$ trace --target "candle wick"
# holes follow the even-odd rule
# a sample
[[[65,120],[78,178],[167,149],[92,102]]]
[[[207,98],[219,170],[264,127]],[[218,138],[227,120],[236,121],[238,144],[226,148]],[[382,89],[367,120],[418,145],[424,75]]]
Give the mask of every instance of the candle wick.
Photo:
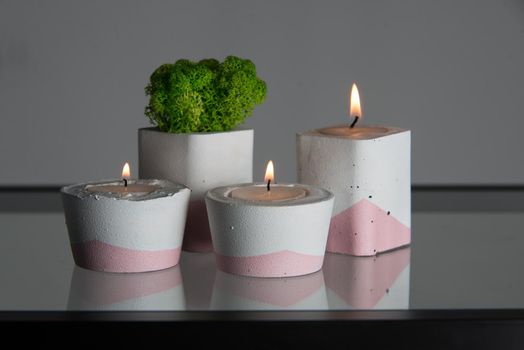
[[[124,178],[123,181],[124,181],[124,185],[127,189],[128,184],[128,180]]]
[[[351,125],[350,124],[350,128],[353,128],[358,121],[359,120],[359,116],[355,116],[355,118]]]
[[[269,179],[267,183],[267,191],[269,192],[270,191],[270,187],[271,179]]]

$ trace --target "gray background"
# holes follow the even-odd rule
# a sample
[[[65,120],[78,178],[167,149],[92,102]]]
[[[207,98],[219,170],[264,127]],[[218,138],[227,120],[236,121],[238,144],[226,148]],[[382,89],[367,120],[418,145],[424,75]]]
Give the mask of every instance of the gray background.
[[[524,183],[524,169],[522,128],[524,121],[524,2],[516,0],[422,1],[212,1],[26,1],[0,1],[0,185],[35,184],[59,184],[119,176],[122,162],[130,159],[135,175],[137,170],[137,128],[149,125],[142,112],[146,102],[143,90],[152,71],[160,64],[182,58],[224,57],[233,54],[252,59],[269,88],[266,103],[257,109],[246,125],[256,129],[254,175],[261,180],[267,158],[275,161],[278,181],[295,180],[295,132],[347,121],[347,92],[353,80],[359,84],[366,123],[405,126],[413,131],[413,182],[417,184]]]

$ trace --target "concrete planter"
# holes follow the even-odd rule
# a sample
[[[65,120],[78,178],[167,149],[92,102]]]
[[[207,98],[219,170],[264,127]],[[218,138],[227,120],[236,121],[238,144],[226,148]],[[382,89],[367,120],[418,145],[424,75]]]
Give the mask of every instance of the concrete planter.
[[[204,198],[205,192],[216,187],[236,183],[252,182],[253,154],[253,143],[254,133],[252,129],[213,133],[175,134],[162,132],[155,128],[143,128],[138,131],[139,145],[139,178],[160,178],[183,184],[191,189],[191,195],[183,245],[183,249],[188,251],[203,252],[212,251],[212,245]]]

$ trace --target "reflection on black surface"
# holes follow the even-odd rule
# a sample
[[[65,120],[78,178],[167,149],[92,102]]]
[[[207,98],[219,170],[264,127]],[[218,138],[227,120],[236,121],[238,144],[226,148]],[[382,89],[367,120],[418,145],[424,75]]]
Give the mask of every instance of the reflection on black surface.
[[[375,308],[386,309],[409,309],[409,276],[410,248],[406,247],[371,257],[358,257],[346,255],[328,253],[325,258],[323,269],[326,282],[329,305],[330,309],[371,309]]]
[[[184,283],[186,305],[188,310],[208,310],[210,305],[216,270],[214,253],[197,253],[183,252],[181,258],[180,265]]]
[[[211,309],[216,310],[275,310],[298,309],[306,310],[317,309],[327,309],[327,303],[323,273],[319,271],[315,273],[303,276],[280,278],[265,278],[241,276],[229,274],[221,271],[217,271],[213,291],[211,305]]]
[[[159,271],[139,273],[112,273],[92,271],[75,266],[71,281],[68,304],[68,310],[185,310],[184,290],[179,266]]]

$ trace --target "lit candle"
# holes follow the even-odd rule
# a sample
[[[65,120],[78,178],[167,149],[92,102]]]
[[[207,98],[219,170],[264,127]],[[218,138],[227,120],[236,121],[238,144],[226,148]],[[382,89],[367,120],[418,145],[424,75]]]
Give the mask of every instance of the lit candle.
[[[130,180],[129,164],[125,164],[121,180],[111,180],[85,183],[62,187],[61,191],[66,221],[74,259],[78,266],[93,270],[113,272],[140,272],[164,269],[176,265],[179,260],[190,194],[190,190],[184,186],[166,180],[146,179]]]
[[[87,185],[85,189],[90,192],[97,193],[110,193],[123,195],[140,194],[145,194],[150,193],[160,188],[149,180],[131,180],[131,175],[129,163],[126,162],[123,167],[122,174],[122,181],[112,181],[90,185]]]
[[[372,255],[409,244],[411,239],[410,176],[410,130],[394,127],[361,125],[362,111],[357,86],[353,84],[350,96],[349,116],[350,120],[349,124],[328,127],[297,134],[298,176],[299,182],[325,188],[333,192],[336,196],[327,249],[331,252],[359,255]]]
[[[275,183],[274,168],[274,163],[270,160],[267,165],[264,180],[264,184],[255,184],[250,186],[240,187],[230,192],[232,198],[250,201],[273,202],[297,199],[305,197],[307,193],[305,188],[295,185],[280,185]]]
[[[320,188],[301,184],[275,184],[273,166],[271,161],[266,170],[265,184],[242,184],[219,187],[207,192],[206,203],[212,239],[218,268],[229,273],[260,277],[281,277],[303,275],[317,271],[322,267],[333,203],[333,196],[330,192]]]
[[[328,135],[346,137],[358,140],[365,140],[377,138],[406,130],[393,127],[361,125],[362,122],[358,123],[363,117],[359,92],[356,84],[354,83],[351,89],[349,101],[349,115],[350,121],[352,120],[351,124],[347,125],[341,125],[319,129],[320,133]]]

